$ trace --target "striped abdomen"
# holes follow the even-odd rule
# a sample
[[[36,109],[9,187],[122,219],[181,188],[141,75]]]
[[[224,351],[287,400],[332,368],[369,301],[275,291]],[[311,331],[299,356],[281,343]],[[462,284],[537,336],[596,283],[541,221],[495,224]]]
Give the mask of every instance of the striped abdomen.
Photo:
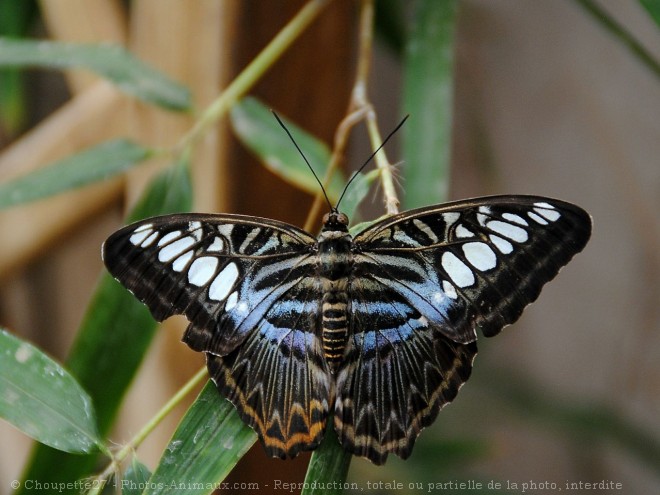
[[[323,351],[332,373],[337,370],[344,354],[348,334],[347,323],[348,297],[346,292],[353,263],[353,255],[351,251],[352,242],[345,223],[339,223],[330,224],[326,223],[324,230],[319,237],[318,250],[318,274],[321,284],[322,297],[321,312],[321,323]]]
[[[323,281],[324,289],[322,303],[322,333],[323,353],[333,373],[338,367],[343,355],[346,343],[347,335],[347,306],[346,279],[342,279],[337,281],[331,281],[327,279]]]

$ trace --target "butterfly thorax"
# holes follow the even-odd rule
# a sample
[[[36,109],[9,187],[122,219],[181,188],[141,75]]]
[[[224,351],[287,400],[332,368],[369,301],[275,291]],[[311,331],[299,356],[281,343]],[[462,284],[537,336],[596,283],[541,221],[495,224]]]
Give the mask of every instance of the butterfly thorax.
[[[325,216],[323,228],[318,240],[318,258],[317,273],[321,288],[322,295],[321,314],[322,341],[324,354],[332,372],[336,371],[344,353],[347,337],[347,313],[348,303],[347,286],[353,263],[351,250],[353,245],[352,238],[348,232],[348,218],[344,214],[333,211]]]

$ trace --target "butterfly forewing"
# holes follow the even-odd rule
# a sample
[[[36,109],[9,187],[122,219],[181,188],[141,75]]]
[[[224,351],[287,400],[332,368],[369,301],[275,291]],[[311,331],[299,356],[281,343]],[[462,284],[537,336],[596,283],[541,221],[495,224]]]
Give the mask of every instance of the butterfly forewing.
[[[524,307],[537,298],[541,289],[588,241],[592,222],[585,211],[569,203],[533,196],[498,196],[445,204],[401,213],[371,225],[351,239],[341,215],[333,211],[318,240],[296,227],[276,221],[236,215],[181,214],[154,218],[121,229],[107,240],[103,249],[105,263],[112,274],[147,305],[156,319],[162,320],[174,314],[184,314],[190,322],[183,339],[193,349],[206,353],[208,370],[223,395],[233,402],[244,421],[255,429],[270,456],[295,456],[299,451],[313,449],[321,441],[328,414],[334,412],[334,426],[345,449],[381,465],[390,452],[408,458],[419,431],[430,424],[468,378],[476,350],[477,328],[490,337],[518,319]]]
[[[496,335],[504,326],[517,320],[525,306],[537,298],[543,285],[554,277],[573,255],[582,250],[590,236],[591,222],[589,215],[579,207],[562,201],[532,196],[494,196],[408,211],[371,226],[356,236],[354,240],[362,254],[356,257],[356,270],[362,270],[383,280],[395,280],[391,285],[407,297],[431,322],[440,325],[447,337],[459,342],[471,342],[476,338],[475,327],[479,327],[486,336]]]

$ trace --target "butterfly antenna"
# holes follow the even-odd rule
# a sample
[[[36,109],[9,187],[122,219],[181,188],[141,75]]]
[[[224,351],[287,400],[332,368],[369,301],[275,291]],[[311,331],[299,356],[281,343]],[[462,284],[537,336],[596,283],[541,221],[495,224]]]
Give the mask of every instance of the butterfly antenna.
[[[279,117],[275,111],[271,110],[271,111],[279,124],[284,130],[309,168],[320,187],[325,199],[331,210],[334,210],[333,206],[329,199],[321,181],[317,175],[306,157],[297,143],[288,129]]]
[[[400,129],[407,119],[408,119],[409,115],[406,115],[401,121],[387,136],[379,147],[375,150],[355,173],[351,177],[347,183],[336,205],[335,209],[339,209],[339,205],[348,189],[350,185],[362,171],[372,160],[375,156],[385,145],[394,134]]]

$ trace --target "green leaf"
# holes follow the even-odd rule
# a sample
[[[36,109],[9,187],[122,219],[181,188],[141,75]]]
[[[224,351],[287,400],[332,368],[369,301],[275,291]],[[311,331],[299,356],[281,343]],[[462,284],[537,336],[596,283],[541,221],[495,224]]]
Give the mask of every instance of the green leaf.
[[[319,193],[319,185],[297,150],[268,108],[255,98],[247,97],[233,106],[230,115],[234,131],[243,144],[260,159],[269,170],[293,185],[312,194]],[[282,118],[287,128],[309,161],[320,180],[324,178],[331,155],[327,145],[317,138],[307,133],[291,122]],[[333,177],[326,191],[331,201],[336,201],[343,190],[344,180],[337,172]]]
[[[629,31],[596,2],[592,0],[575,0],[577,4],[584,8],[586,12],[590,15],[605,29],[612,35],[616,37],[620,43],[630,51],[630,53],[651,70],[656,77],[660,77],[660,61],[638,41],[630,31]],[[653,15],[658,13],[657,7],[649,3],[644,7]]]
[[[411,34],[407,41],[404,74],[404,111],[412,116],[404,127],[403,146],[405,161],[406,192],[403,203],[407,209],[445,201],[448,195],[452,117],[454,49],[456,0],[419,0],[416,4]]]
[[[90,304],[68,359],[68,367],[92,397],[97,413],[99,431],[103,435],[107,434],[112,426],[120,403],[138,368],[154,336],[156,324],[146,308],[117,282],[106,273],[102,278]],[[130,221],[155,215],[189,211],[192,205],[192,187],[186,163],[177,163],[154,180],[130,215]],[[35,479],[51,482],[65,482],[78,479],[89,474],[94,468],[97,456],[71,456],[39,445],[35,450],[29,467],[24,475],[25,479]]]
[[[187,88],[137,59],[120,46],[107,44],[78,44],[61,42],[26,40],[13,40],[5,38],[0,40],[0,67],[40,67],[57,69],[70,68],[81,68],[90,70],[114,83],[121,90],[142,100],[172,110],[187,110],[191,108],[191,97]]]
[[[158,466],[148,484],[147,494],[159,494],[172,493],[177,495],[211,493],[216,484],[225,478],[230,471],[256,440],[256,433],[242,422],[231,403],[220,396],[214,384],[209,381],[203,389],[180,423],[161,458]]]
[[[6,133],[13,136],[19,132],[25,124],[27,119],[27,114],[26,97],[24,83],[22,75],[19,71],[11,69],[4,69],[0,71],[0,125]]]
[[[151,475],[151,473],[148,468],[134,457],[131,463],[124,474],[120,484],[122,495],[138,495],[142,493]]]
[[[352,455],[342,447],[337,438],[333,425],[332,417],[329,417],[324,439],[318,449],[313,452],[306,475],[302,495],[323,494],[334,494],[341,495],[343,491],[342,487],[346,480],[350,463],[352,459]]]
[[[399,56],[402,54],[405,41],[405,13],[403,10],[403,3],[399,0],[377,0],[375,7],[375,31],[379,38],[394,52]]]
[[[74,453],[90,452],[101,443],[97,431],[94,410],[89,396],[69,373],[60,365],[31,344],[23,341],[0,328],[0,416],[31,437],[40,442],[59,450]]]
[[[345,213],[349,219],[353,219],[359,205],[368,193],[374,181],[378,178],[380,173],[379,170],[375,169],[365,174],[359,173],[348,188],[341,202],[341,211]]]
[[[43,168],[0,185],[0,209],[41,199],[117,175],[151,156],[153,151],[126,140],[113,140],[101,144],[66,158]]]
[[[639,0],[641,5],[647,12],[660,28],[660,0]]]
[[[5,134],[15,135],[22,129],[28,119],[26,100],[27,98],[23,79],[20,70],[9,68],[0,70],[0,126]],[[25,35],[28,30],[32,20],[36,18],[38,10],[35,0],[0,0],[0,37],[10,36],[17,37]]]

